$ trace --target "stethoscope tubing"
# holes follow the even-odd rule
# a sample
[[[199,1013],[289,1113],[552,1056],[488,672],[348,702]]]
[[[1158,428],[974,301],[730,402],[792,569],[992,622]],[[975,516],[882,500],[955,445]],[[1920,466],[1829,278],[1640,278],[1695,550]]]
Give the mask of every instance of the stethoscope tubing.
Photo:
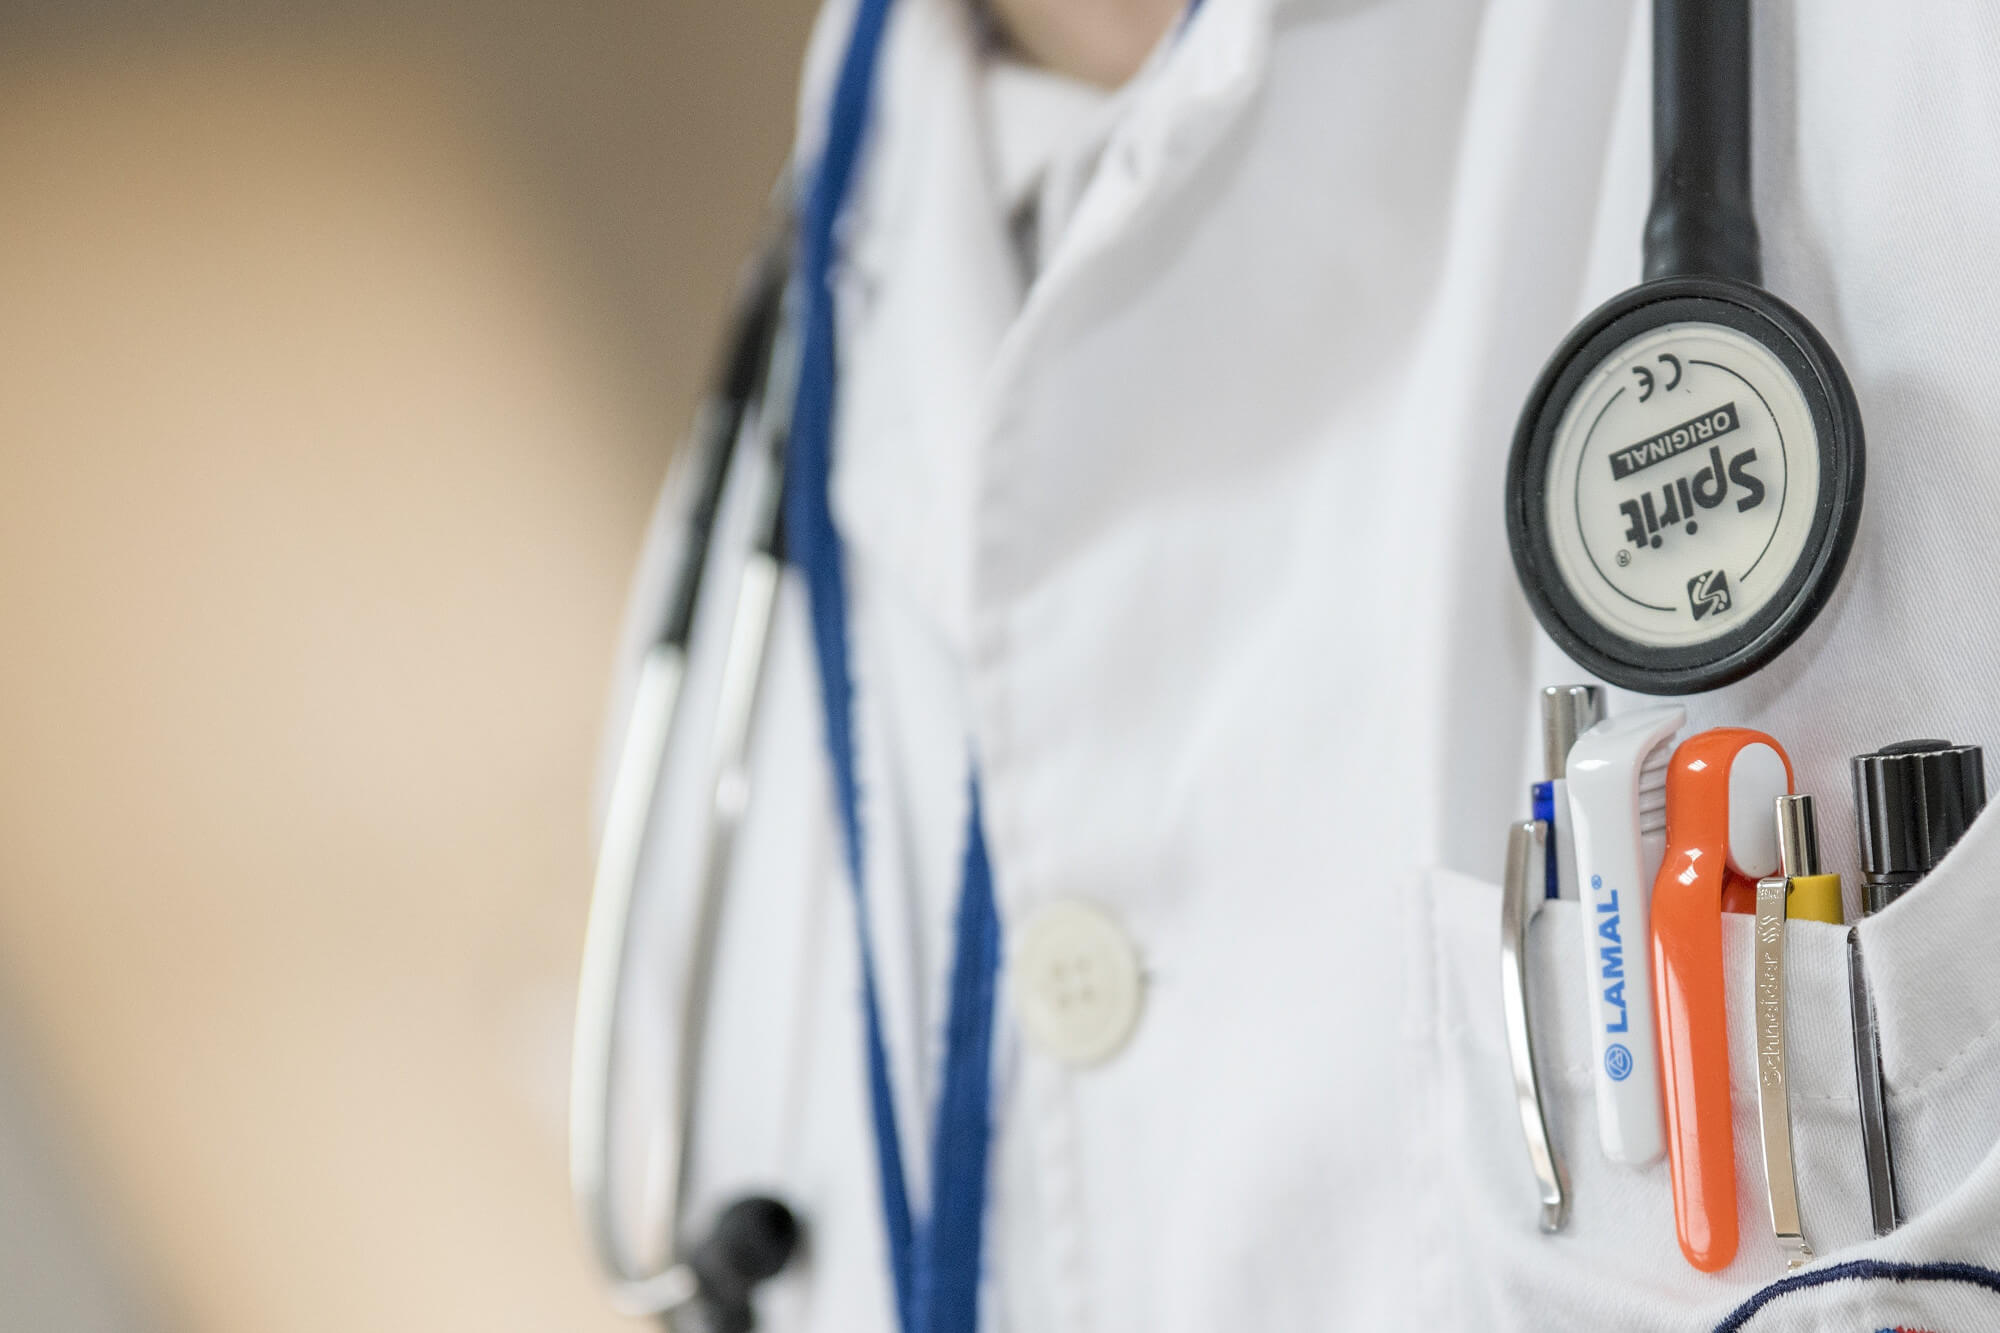
[[[783,314],[789,235],[780,235],[755,266],[737,309],[727,358],[697,421],[693,481],[684,544],[661,630],[642,659],[600,840],[579,985],[570,1095],[572,1189],[615,1305],[626,1314],[671,1314],[700,1295],[700,1280],[680,1251],[679,1229],[721,899],[749,791],[748,746],[784,573],[778,526],[792,371]],[[672,1056],[650,1192],[663,1248],[652,1264],[642,1267],[627,1254],[612,1197],[612,1086],[634,904],[668,748],[681,722],[695,608],[703,593],[723,494],[733,473],[752,462],[757,492],[752,542],[737,580],[710,753],[707,833],[692,881],[696,895],[678,1004],[679,1033]],[[760,446],[761,459],[743,456],[746,437]]]

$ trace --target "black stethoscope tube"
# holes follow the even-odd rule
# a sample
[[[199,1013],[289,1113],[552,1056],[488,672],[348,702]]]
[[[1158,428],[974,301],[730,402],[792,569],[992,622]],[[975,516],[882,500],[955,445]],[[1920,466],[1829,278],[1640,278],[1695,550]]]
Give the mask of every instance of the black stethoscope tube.
[[[717,516],[739,437],[751,406],[762,396],[776,341],[792,247],[788,226],[754,261],[735,310],[724,357],[698,415],[691,444],[694,454],[683,560],[677,570],[656,642],[687,648]]]
[[[784,333],[791,239],[788,226],[763,250],[742,287],[715,381],[696,418],[682,550],[668,590],[664,617],[641,660],[618,764],[607,803],[579,987],[571,1089],[572,1185],[616,1304],[630,1314],[661,1314],[669,1324],[712,1333],[737,1333],[749,1327],[752,1289],[783,1267],[798,1242],[798,1220],[781,1201],[755,1195],[725,1207],[704,1240],[683,1245],[683,1196],[719,900],[747,790],[746,746],[774,614],[782,560],[779,498],[794,369]],[[765,450],[749,558],[739,576],[718,704],[709,817],[681,997],[679,1038],[671,1055],[658,1209],[665,1254],[648,1267],[627,1256],[612,1205],[613,1183],[611,1085],[637,881],[669,740],[680,724],[689,648],[725,490],[746,442]]]
[[[1734,278],[1753,285],[1761,283],[1760,242],[1751,199],[1750,154],[1750,18],[1747,0],[1655,0],[1653,41],[1654,105],[1654,190],[1643,241],[1645,279],[1706,275]]]

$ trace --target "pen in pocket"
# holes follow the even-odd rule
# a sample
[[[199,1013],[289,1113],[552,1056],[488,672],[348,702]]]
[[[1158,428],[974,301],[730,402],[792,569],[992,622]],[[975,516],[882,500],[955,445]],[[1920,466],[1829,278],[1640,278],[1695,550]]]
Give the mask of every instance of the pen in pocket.
[[[1566,1176],[1550,1135],[1537,1063],[1534,1027],[1529,1007],[1528,928],[1543,902],[1556,897],[1565,878],[1574,882],[1574,851],[1567,838],[1569,821],[1563,780],[1567,757],[1580,729],[1593,725],[1602,714],[1602,698],[1597,686],[1577,685],[1546,687],[1541,696],[1546,780],[1531,785],[1531,819],[1511,825],[1502,887],[1501,918],[1502,1006],[1519,1119],[1540,1195],[1539,1225],[1544,1232],[1554,1233],[1566,1223],[1569,1203]]]
[[[1786,918],[1807,918],[1840,922],[1839,876],[1820,873],[1812,797],[1800,794],[1777,797],[1775,813],[1781,872],[1758,881],[1753,996],[1760,1138],[1764,1156],[1767,1202],[1775,1237],[1788,1269],[1797,1269],[1814,1257],[1803,1231],[1794,1164],[1787,1047]]]
[[[1666,775],[1674,741],[1685,721],[1685,709],[1665,704],[1602,722],[1581,736],[1568,755],[1568,817],[1575,841],[1585,990],[1592,1037],[1592,1073],[1600,1143],[1608,1160],[1641,1167],[1657,1159],[1664,1149],[1649,930],[1653,885],[1666,845]]]
[[[1666,852],[1654,884],[1651,929],[1667,1148],[1678,1238],[1687,1261],[1700,1270],[1715,1273],[1733,1260],[1738,1244],[1736,1180],[1721,939],[1723,911],[1756,911],[1757,882],[1778,872],[1781,864],[1772,814],[1775,800],[1791,790],[1791,764],[1775,740],[1759,731],[1721,727],[1694,736],[1675,749],[1667,773]]]
[[[1918,740],[1899,743],[1852,759],[1856,812],[1863,863],[1863,916],[1880,911],[1906,892],[1940,862],[1982,809],[1986,798],[1982,749],[1938,740]],[[1875,1009],[1867,978],[1858,929],[1848,934],[1848,963],[1855,1066],[1872,1222],[1876,1235],[1887,1235],[1900,1222]]]
[[[1532,817],[1544,821],[1551,831],[1546,852],[1547,898],[1577,899],[1579,895],[1574,838],[1568,805],[1566,776],[1569,756],[1578,737],[1601,721],[1605,712],[1602,691],[1595,685],[1545,686],[1541,694],[1545,780],[1531,786]]]

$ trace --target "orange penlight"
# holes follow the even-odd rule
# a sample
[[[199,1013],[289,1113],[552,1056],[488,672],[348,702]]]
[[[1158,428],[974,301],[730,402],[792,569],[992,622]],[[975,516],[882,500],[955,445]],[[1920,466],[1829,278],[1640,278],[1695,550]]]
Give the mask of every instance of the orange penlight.
[[[1774,801],[1792,789],[1791,765],[1781,746],[1767,734],[1743,728],[1717,728],[1689,738],[1673,753],[1666,786],[1666,852],[1654,886],[1650,923],[1668,1154],[1679,1244],[1695,1268],[1712,1273],[1729,1265],[1739,1245],[1721,935],[1721,912],[1754,907],[1756,880],[1779,870]]]

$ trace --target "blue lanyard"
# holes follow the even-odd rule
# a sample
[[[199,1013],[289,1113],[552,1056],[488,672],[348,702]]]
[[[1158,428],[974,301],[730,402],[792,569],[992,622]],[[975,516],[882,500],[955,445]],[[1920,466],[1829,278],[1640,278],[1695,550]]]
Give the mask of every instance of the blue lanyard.
[[[901,1333],[969,1333],[976,1328],[990,1128],[990,1074],[994,1000],[999,960],[999,927],[981,821],[977,780],[971,778],[962,885],[956,915],[942,1086],[932,1138],[932,1207],[924,1219],[913,1215],[903,1164],[879,1007],[863,873],[863,832],[859,816],[843,550],[831,513],[829,491],[836,382],[834,302],[831,287],[835,232],[865,134],[876,67],[891,0],[861,0],[832,100],[822,155],[804,197],[800,229],[800,273],[803,284],[801,353],[784,497],[787,548],[807,587],[829,752],[859,933],[869,1098],[897,1309]]]

